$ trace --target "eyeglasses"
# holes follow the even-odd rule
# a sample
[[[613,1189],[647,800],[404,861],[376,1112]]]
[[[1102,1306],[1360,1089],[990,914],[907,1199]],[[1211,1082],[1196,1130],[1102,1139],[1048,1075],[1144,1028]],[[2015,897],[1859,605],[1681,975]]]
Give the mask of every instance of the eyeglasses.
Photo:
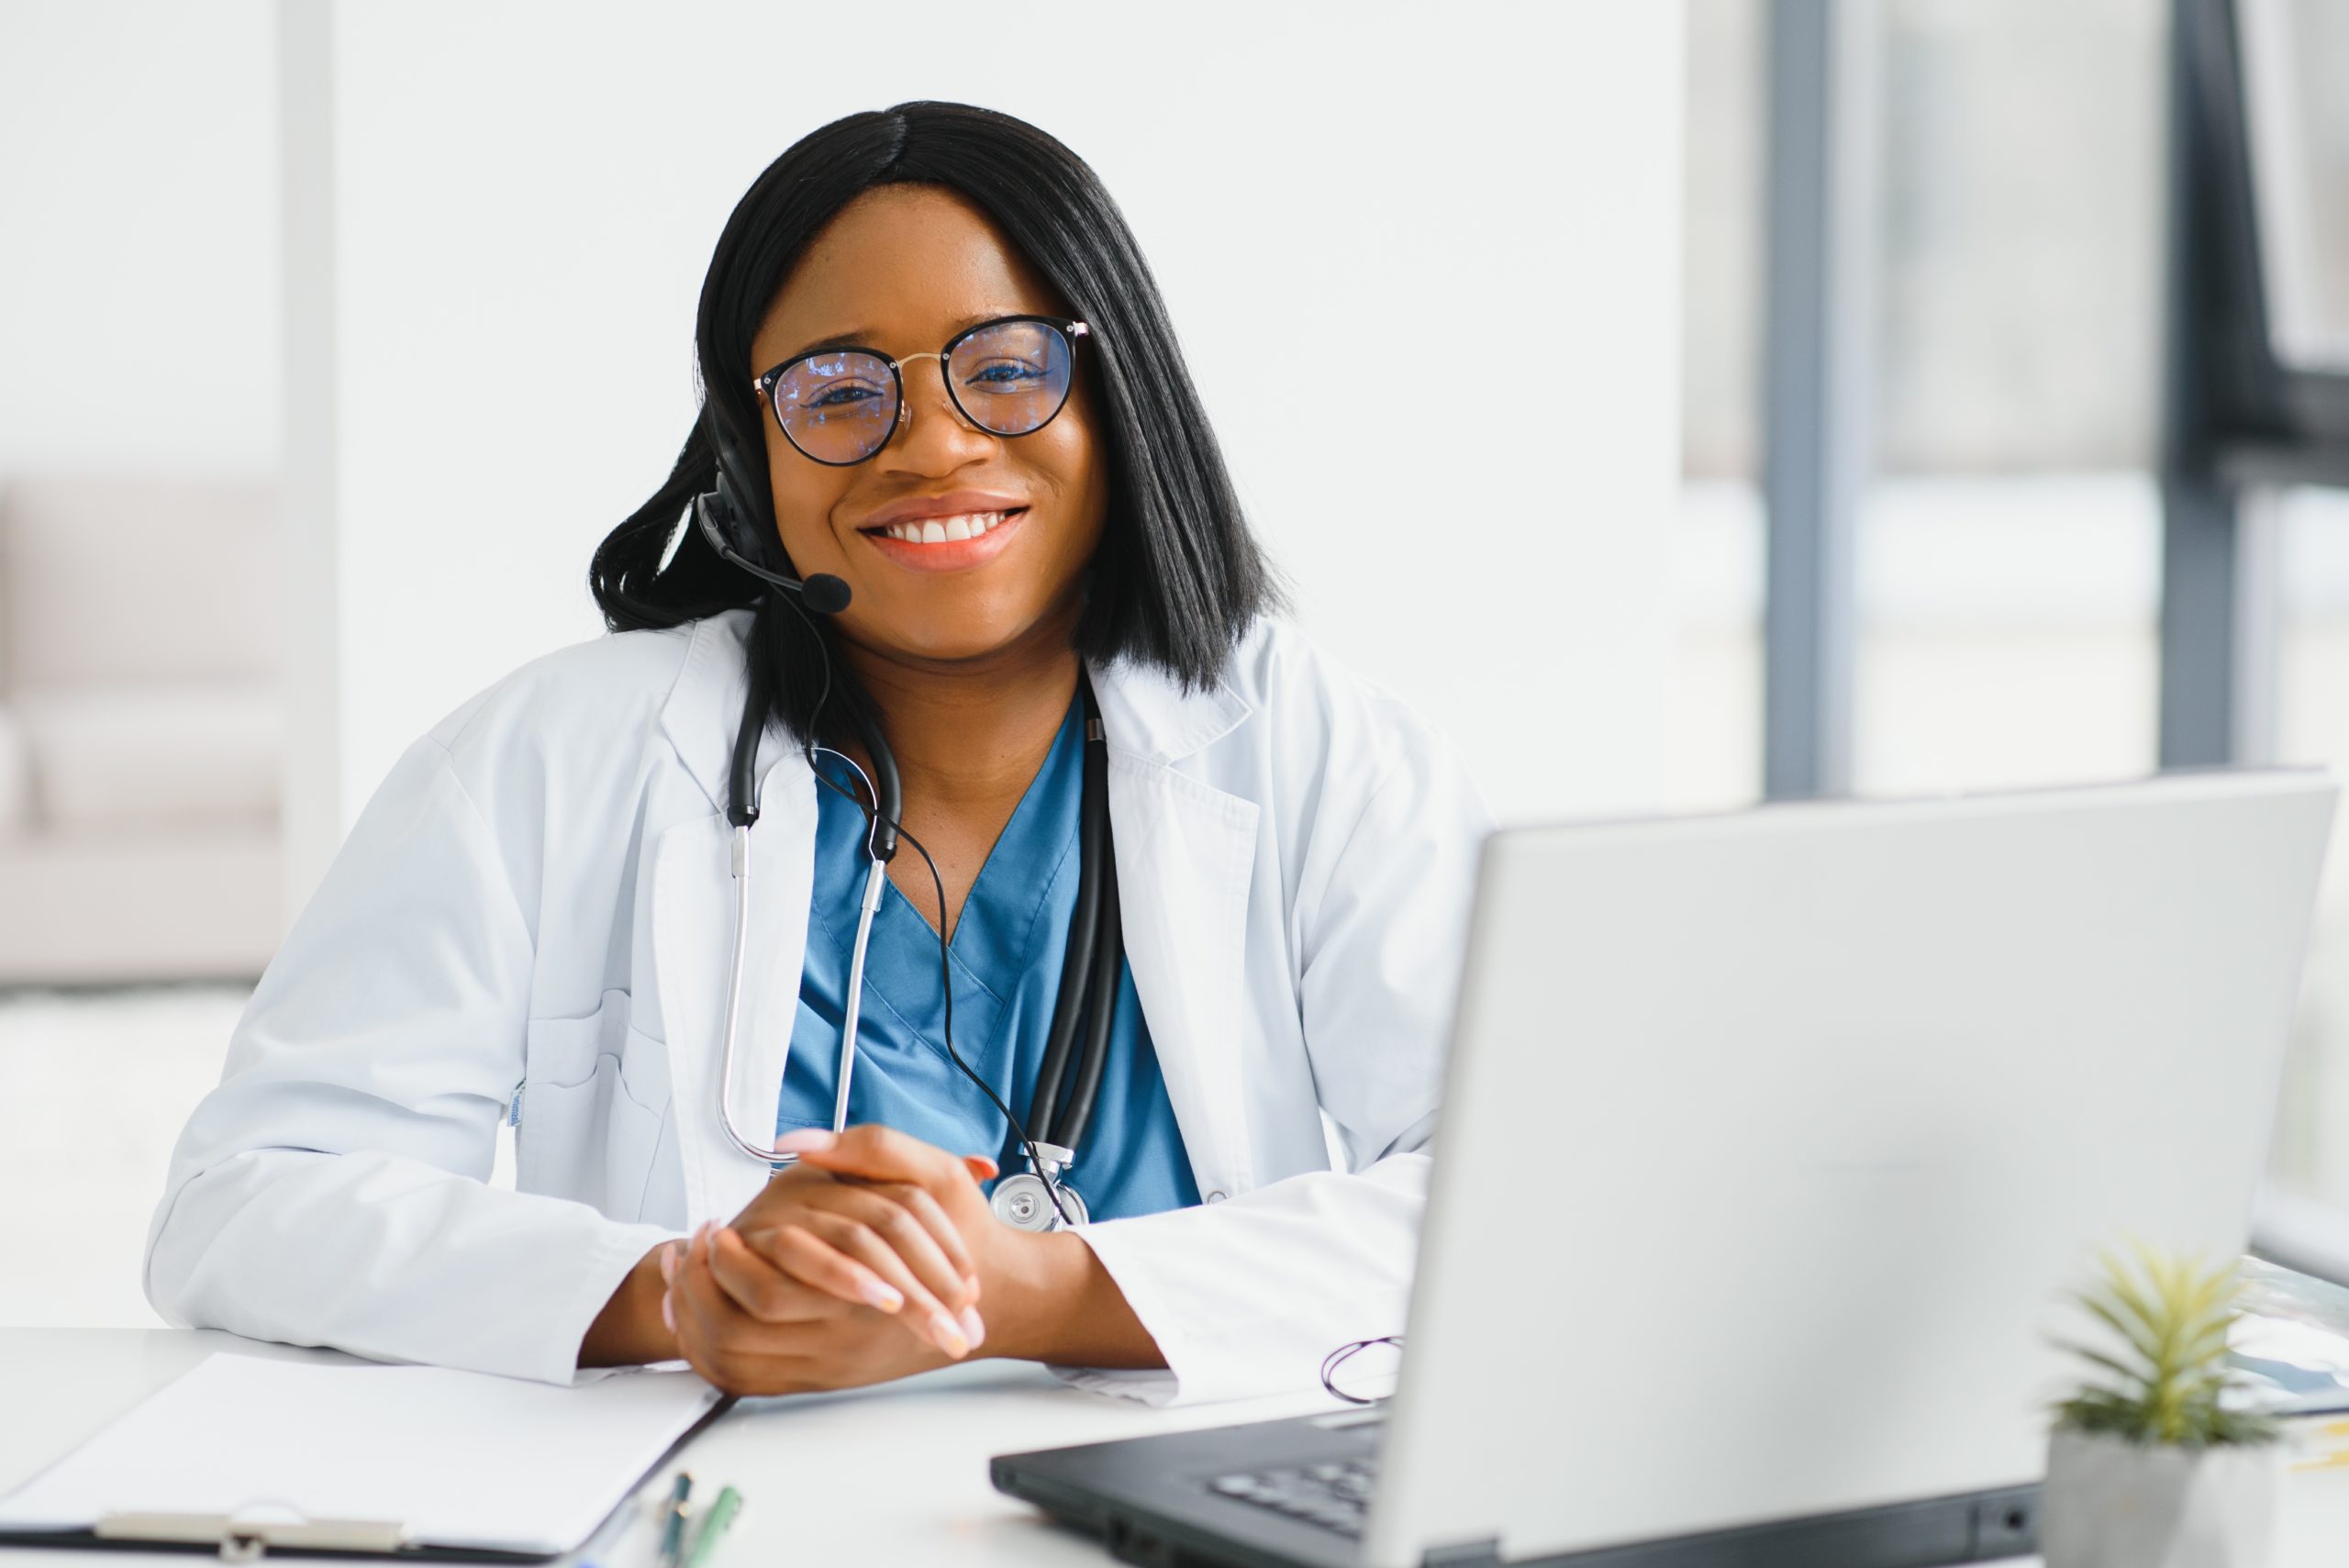
[[[1085,322],[1017,315],[983,322],[957,335],[935,354],[915,354],[898,361],[863,349],[827,349],[811,351],[770,369],[753,382],[793,446],[810,460],[831,466],[845,466],[871,459],[910,417],[901,373],[903,365],[926,357],[938,360],[950,398],[963,417],[981,430],[1008,438],[1030,434],[1049,424],[1065,404],[1072,383],[1074,344],[1090,334]]]

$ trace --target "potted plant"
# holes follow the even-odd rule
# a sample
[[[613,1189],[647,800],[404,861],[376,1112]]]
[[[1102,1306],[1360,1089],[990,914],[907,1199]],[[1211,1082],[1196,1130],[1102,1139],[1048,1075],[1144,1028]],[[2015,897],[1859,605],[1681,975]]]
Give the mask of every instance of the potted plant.
[[[2055,1407],[2039,1538],[2047,1568],[2257,1568],[2266,1562],[2285,1461],[2277,1422],[2248,1407],[2243,1384],[2226,1357],[2241,1285],[2234,1262],[2205,1266],[2140,1244],[2133,1262],[2103,1252],[2100,1280],[2073,1298],[2099,1328],[2100,1343],[2065,1343],[2092,1368],[2085,1383]]]

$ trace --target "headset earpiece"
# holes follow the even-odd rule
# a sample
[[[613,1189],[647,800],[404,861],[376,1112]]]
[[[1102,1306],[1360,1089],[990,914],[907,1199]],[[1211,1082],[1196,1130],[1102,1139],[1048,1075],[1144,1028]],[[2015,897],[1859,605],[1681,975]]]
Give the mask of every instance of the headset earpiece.
[[[706,413],[705,417],[713,442],[715,477],[712,490],[696,500],[696,513],[707,537],[721,555],[733,554],[755,561],[763,559],[764,551],[751,524],[754,516],[738,484],[739,451],[713,414]]]
[[[712,489],[696,496],[691,504],[694,521],[715,553],[722,560],[772,585],[785,590],[803,611],[815,615],[834,616],[846,608],[852,597],[848,584],[837,576],[820,573],[804,580],[761,564],[759,560],[781,557],[781,544],[771,526],[763,527],[755,520],[760,515],[744,505],[741,491],[736,486],[732,450],[714,419],[706,413],[715,445],[715,476]]]

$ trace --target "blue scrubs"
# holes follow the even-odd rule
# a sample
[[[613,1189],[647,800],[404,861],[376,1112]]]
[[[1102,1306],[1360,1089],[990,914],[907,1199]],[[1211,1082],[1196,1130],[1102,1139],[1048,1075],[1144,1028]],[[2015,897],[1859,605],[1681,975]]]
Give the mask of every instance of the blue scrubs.
[[[1078,831],[1082,790],[1082,708],[1075,705],[971,888],[951,940],[953,1041],[963,1060],[1024,1119],[1036,1084],[1058,989],[1081,868]],[[886,884],[869,939],[858,1056],[851,1087],[849,1122],[886,1124],[954,1153],[989,1153],[1009,1173],[1025,1169],[1002,1116],[947,1056],[938,934],[892,884]],[[1099,1097],[1082,1149],[1067,1177],[1097,1221],[1196,1205],[1200,1199],[1129,969],[1123,972]],[[831,1125],[847,977],[867,862],[864,817],[852,801],[820,785],[813,891],[800,997],[778,1111],[778,1132]],[[818,760],[843,785],[853,776],[831,756]]]

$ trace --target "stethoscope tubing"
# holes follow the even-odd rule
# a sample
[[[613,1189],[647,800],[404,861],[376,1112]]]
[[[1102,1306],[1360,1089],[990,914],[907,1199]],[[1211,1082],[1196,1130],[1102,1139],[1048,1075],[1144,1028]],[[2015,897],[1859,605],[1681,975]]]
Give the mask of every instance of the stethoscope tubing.
[[[1102,724],[1088,684],[1083,687],[1086,731],[1084,804],[1081,809],[1080,918],[1072,925],[1069,958],[1085,960],[1065,973],[1047,1056],[1046,1089],[1057,1089],[1076,1029],[1069,1002],[1088,1002],[1072,1096],[1044,1137],[1032,1137],[1012,1120],[1036,1170],[1008,1177],[991,1200],[999,1217],[1023,1229],[1085,1223],[1085,1204],[1063,1175],[1074,1162],[1098,1090],[1123,961],[1114,871],[1108,847],[1106,761]],[[718,1100],[722,1130],[739,1151],[774,1168],[789,1166],[799,1159],[746,1136],[734,1119],[732,1087],[737,1057],[751,907],[751,828],[759,816],[751,791],[763,697],[754,683],[737,740],[727,817],[734,827],[729,866],[736,884],[735,926],[724,1012]],[[856,761],[829,747],[809,746],[807,758],[830,754],[856,773],[875,803],[867,831],[868,863],[844,1001],[832,1130],[846,1130],[871,929],[884,892],[886,869],[901,830],[894,817],[877,806],[896,795],[895,763],[876,728],[866,734],[889,788],[885,795]],[[1049,1204],[1050,1215],[1029,1200],[1039,1194]],[[1037,1193],[1014,1197],[1022,1184],[1032,1184]],[[1048,1091],[1038,1097],[1046,1109],[1052,1104]],[[790,1043],[786,1035],[784,1067],[787,1074]],[[1014,1217],[1024,1202],[1030,1217]]]
[[[746,964],[751,896],[751,825],[743,824],[734,828],[730,863],[736,888],[735,927],[725,1005],[718,1099],[722,1127],[729,1139],[743,1152],[776,1167],[796,1162],[796,1154],[781,1153],[745,1136],[735,1122],[731,1089],[738,1050],[740,1005]],[[846,992],[832,1130],[837,1133],[846,1129],[870,933],[884,891],[887,862],[876,857],[871,860],[862,898]],[[863,775],[853,760],[841,757],[844,763]],[[786,1034],[785,1047],[786,1070],[791,1041]],[[824,754],[841,756],[829,748],[814,749]]]
[[[731,870],[736,890],[735,927],[723,1023],[723,1041],[718,1099],[723,1129],[729,1140],[744,1152],[769,1163],[787,1163],[795,1157],[776,1153],[771,1140],[763,1145],[745,1137],[734,1122],[731,1090],[739,1035],[739,1018],[747,951],[751,896],[750,825],[736,825],[732,834]]]
[[[876,859],[871,861],[862,900],[847,986],[833,1126],[835,1133],[846,1130],[848,1120],[852,1077],[857,1055],[856,1047],[868,941],[885,885],[885,862]]]

